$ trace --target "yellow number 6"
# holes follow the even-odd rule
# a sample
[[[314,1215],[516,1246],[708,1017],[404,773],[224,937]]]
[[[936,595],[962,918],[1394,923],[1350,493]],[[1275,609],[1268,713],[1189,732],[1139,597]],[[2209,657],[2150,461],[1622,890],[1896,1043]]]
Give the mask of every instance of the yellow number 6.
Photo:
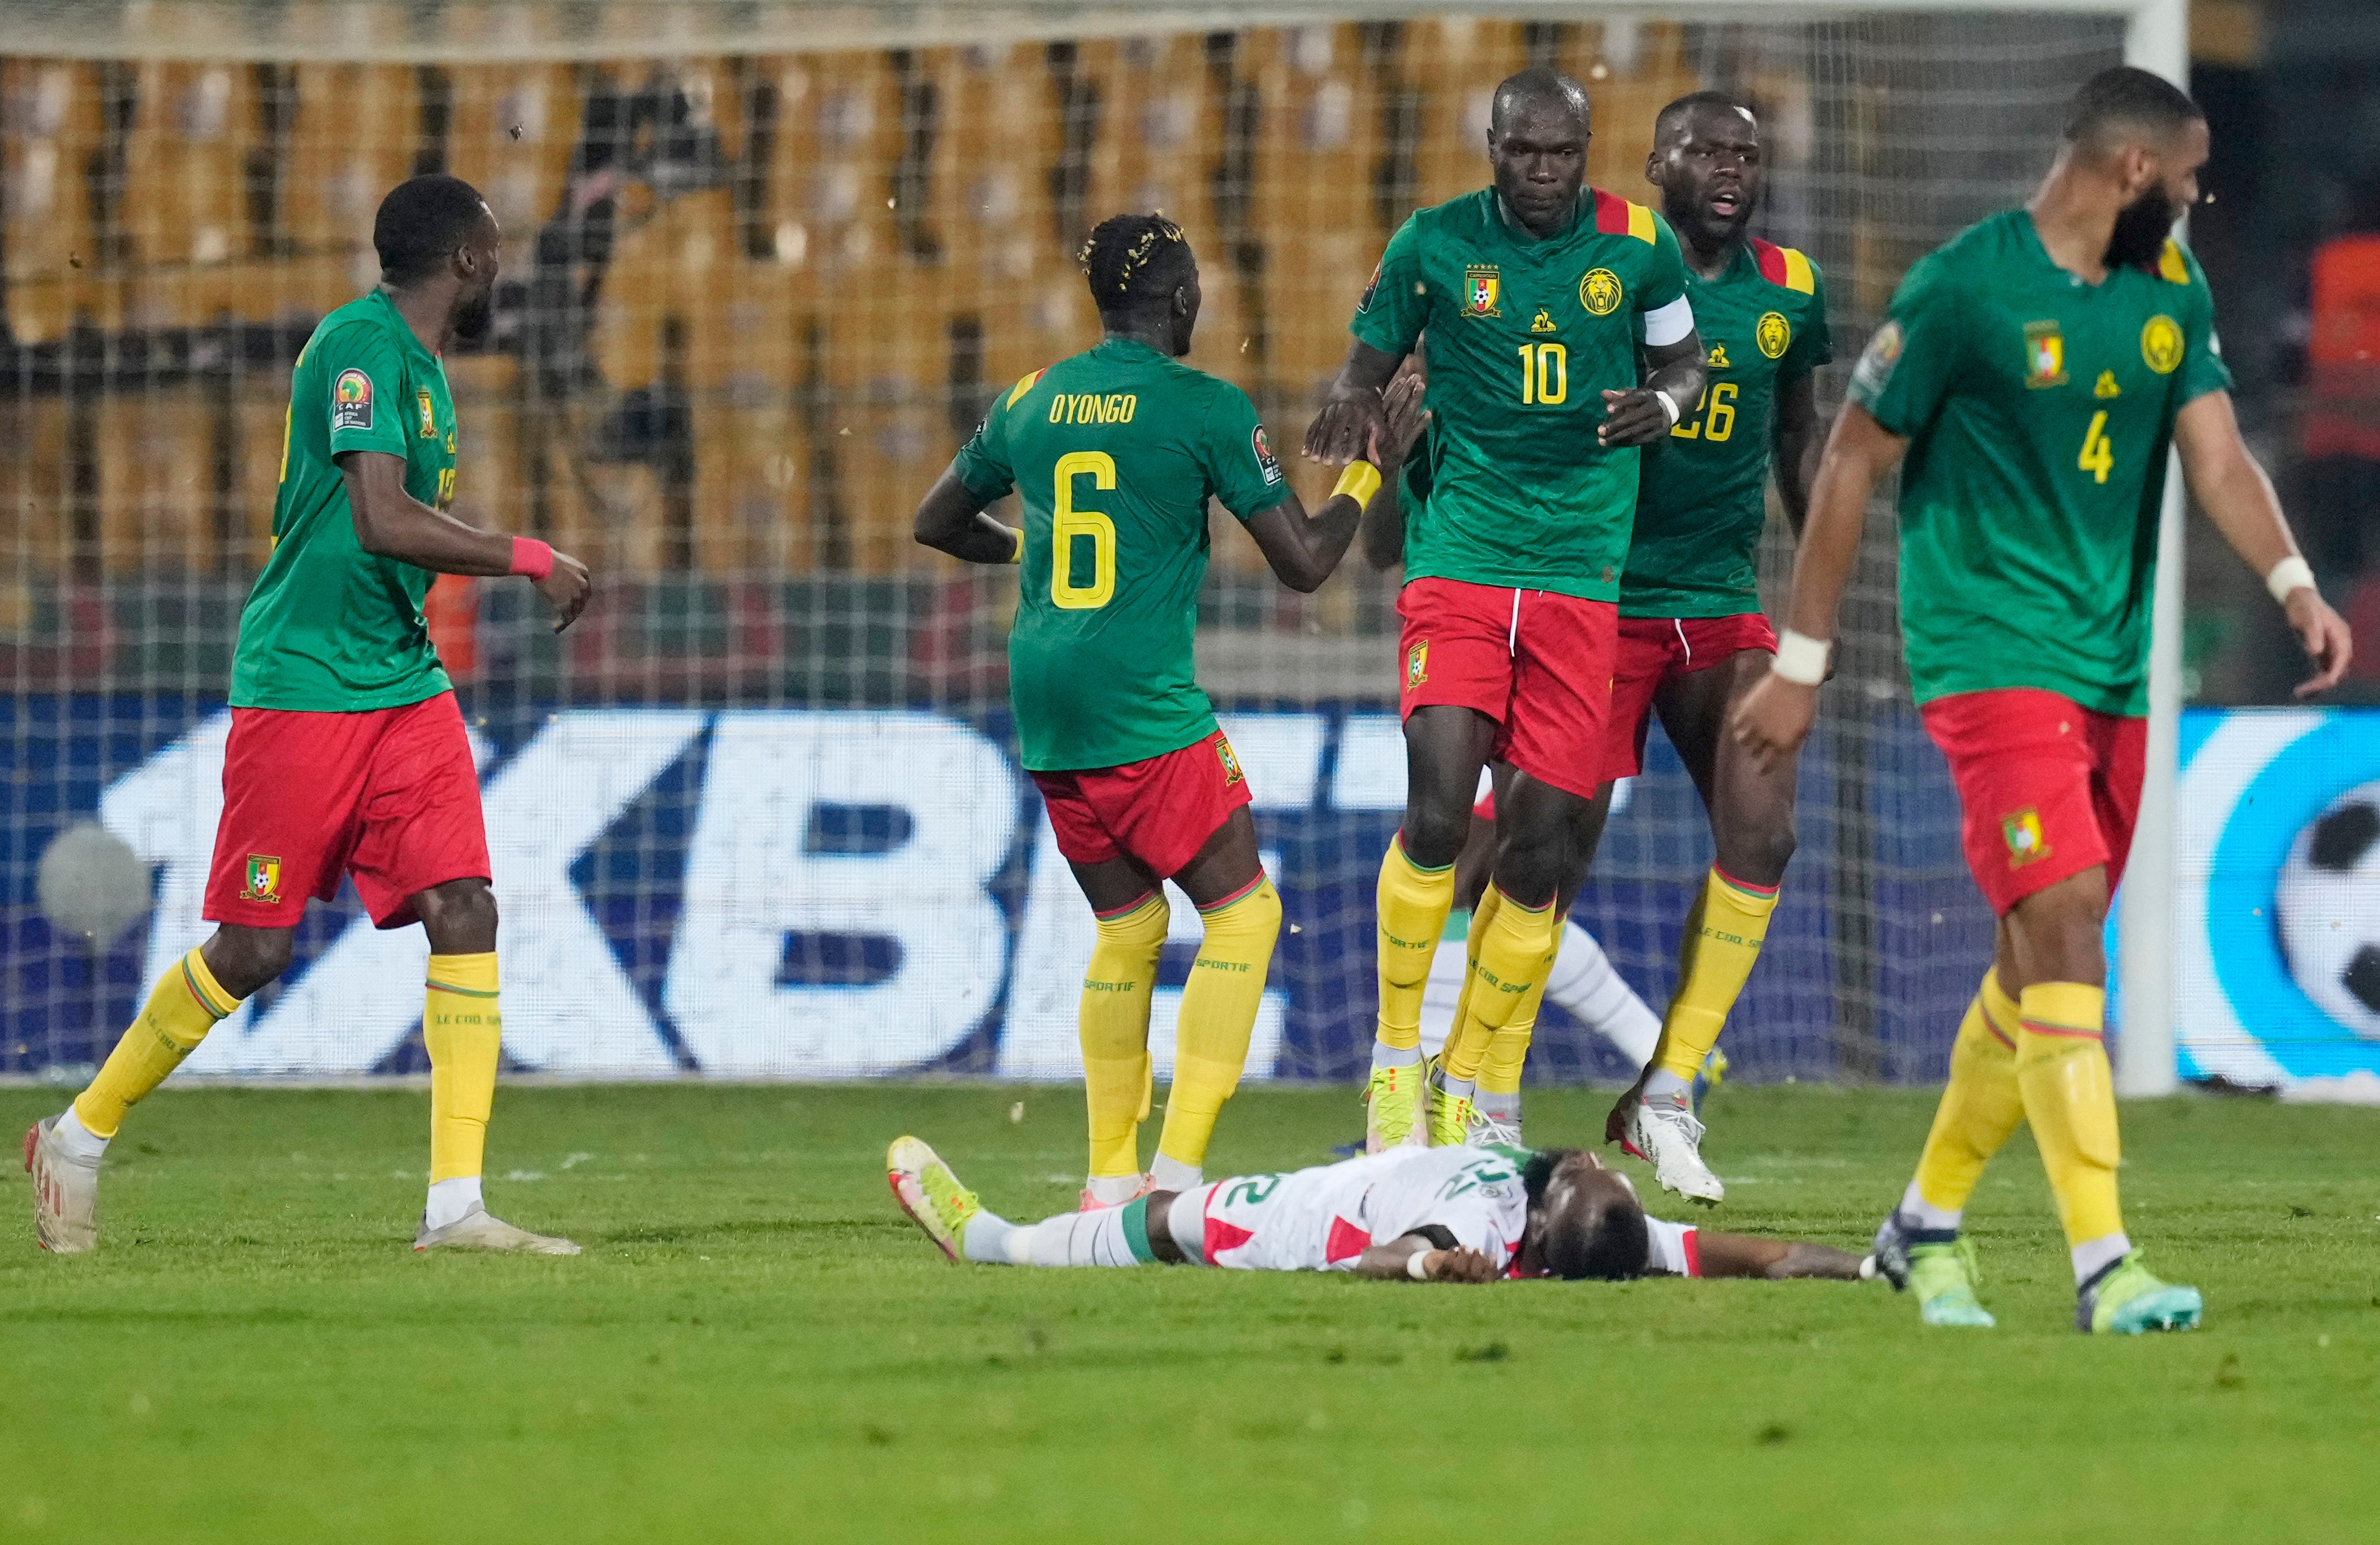
[[[1117,484],[1113,457],[1103,452],[1075,452],[1059,458],[1054,475],[1051,602],[1061,609],[1098,609],[1109,603],[1114,592],[1116,536],[1113,521],[1103,512],[1075,507],[1073,484],[1076,476],[1090,475],[1098,491],[1112,491]],[[1087,586],[1074,583],[1074,550],[1076,538],[1089,537],[1093,547],[1093,575]]]

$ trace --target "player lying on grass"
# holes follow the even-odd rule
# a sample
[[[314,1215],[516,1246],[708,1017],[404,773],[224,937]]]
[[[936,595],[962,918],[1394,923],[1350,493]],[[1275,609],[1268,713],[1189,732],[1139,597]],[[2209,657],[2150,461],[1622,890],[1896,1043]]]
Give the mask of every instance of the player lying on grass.
[[[1179,1190],[1196,1184],[1214,1124],[1241,1076],[1279,930],[1281,906],[1261,866],[1245,778],[1193,672],[1196,602],[1209,552],[1208,503],[1216,498],[1241,521],[1283,583],[1310,593],[1330,575],[1357,531],[1365,503],[1388,481],[1422,425],[1418,387],[1401,390],[1326,505],[1310,517],[1284,477],[1245,393],[1184,364],[1202,303],[1197,265],[1183,232],[1160,215],[1116,215],[1095,229],[1081,257],[1106,336],[1096,347],[1026,377],[1001,397],[917,511],[917,540],[970,563],[1022,565],[1020,604],[1010,639],[1011,693],[1023,762],[1042,794],[1056,839],[1097,918],[1098,939],[1085,979],[1080,1017],[1090,1145],[1085,1207],[1121,1202],[1153,1185]],[[1170,920],[1161,881],[1171,878],[1199,909],[1206,934],[1181,1004],[1175,1074],[1151,1178],[1141,1170],[1137,1129],[1150,1111],[1152,1064],[1148,1041],[1152,993]],[[1014,490],[1020,493],[1022,531],[1006,529],[983,511]]]
[[[1912,268],[1863,357],[1823,456],[1774,669],[1738,703],[1731,730],[1757,760],[1781,759],[1810,733],[1840,599],[1853,568],[1872,489],[1899,463],[1904,651],[1916,700],[1958,787],[1970,869],[2000,920],[1994,962],[1953,1042],[1949,1078],[1910,1187],[1876,1238],[1878,1267],[1915,1290],[1927,1323],[1988,1326],[1959,1227],[1983,1168],[2023,1120],[2033,1130],[2070,1247],[2081,1330],[2101,1333],[2193,1327],[2203,1312],[2199,1291],[2156,1279],[2130,1243],[2119,1205],[2119,1121],[2103,1040],[2106,911],[2124,865],[2143,787],[2150,609],[2168,444],[2178,450],[2187,483],[2225,540],[2265,578],[2316,667],[2301,696],[2336,685],[2352,652],[2348,628],[2317,591],[2271,488],[2237,430],[2204,272],[2168,232],[2195,201],[2210,142],[2204,115],[2180,89],[2139,68],[2097,74],[2077,95],[2056,161],[2031,201],[1974,225]]]
[[[904,1136],[887,1150],[888,1179],[902,1208],[952,1261],[1050,1267],[1194,1264],[1248,1270],[1343,1271],[1378,1278],[1478,1283],[1503,1277],[1623,1280],[1648,1275],[1857,1280],[1874,1273],[1861,1256],[1824,1246],[1718,1233],[1646,1217],[1628,1177],[1603,1167],[1593,1153],[1577,1150],[1410,1146],[1291,1173],[1234,1177],[1184,1191],[1152,1191],[1123,1207],[1068,1213],[1021,1225],[987,1211],[923,1140]]]
[[[475,762],[450,683],[426,631],[421,604],[435,574],[528,577],[566,627],[589,595],[586,567],[541,541],[473,529],[445,513],[455,488],[455,422],[441,353],[452,340],[486,332],[501,247],[497,225],[479,194],[455,177],[428,175],[399,185],[379,206],[372,237],[383,270],[381,286],[325,317],[296,363],[270,555],[242,614],[229,697],[233,720],[223,774],[225,798],[203,912],[218,930],[171,968],[73,1107],[27,1134],[39,1242],[51,1251],[79,1252],[96,1245],[100,1159],[128,1110],[190,1055],[214,1025],[288,968],[308,896],[328,901],[348,875],[377,927],[423,926],[430,945],[423,1037],[431,1069],[430,1187],[415,1249],[447,1247],[577,1254],[570,1241],[528,1234],[485,1212],[480,1181],[501,1041],[496,912]]]
[[[1498,86],[1487,135],[1493,186],[1413,215],[1391,239],[1351,322],[1355,340],[1305,443],[1309,456],[1338,463],[1360,455],[1381,422],[1381,388],[1427,335],[1431,481],[1426,513],[1403,541],[1400,693],[1408,764],[1408,806],[1381,866],[1377,894],[1378,1028],[1366,1092],[1368,1149],[1423,1140],[1420,1004],[1454,894],[1454,876],[1481,768],[1493,759],[1514,769],[1500,814],[1495,870],[1465,937],[1478,1016],[1491,1031],[1511,1022],[1552,958],[1563,910],[1587,868],[1600,827],[1595,807],[1618,625],[1617,594],[1633,515],[1640,448],[1661,440],[1702,390],[1703,362],[1675,238],[1653,211],[1585,185],[1589,103],[1577,80],[1535,67]]]

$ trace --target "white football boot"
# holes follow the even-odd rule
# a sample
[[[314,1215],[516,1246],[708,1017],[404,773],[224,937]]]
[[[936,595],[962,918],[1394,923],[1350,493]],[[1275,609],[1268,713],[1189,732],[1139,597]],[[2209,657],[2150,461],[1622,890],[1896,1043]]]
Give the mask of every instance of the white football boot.
[[[537,1235],[492,1217],[481,1205],[475,1205],[459,1219],[433,1230],[424,1225],[412,1245],[417,1253],[437,1248],[458,1248],[573,1257],[581,1253],[580,1247],[566,1238]]]
[[[37,1240],[42,1248],[55,1253],[81,1253],[94,1248],[98,1238],[97,1210],[100,1158],[80,1158],[67,1153],[54,1133],[59,1117],[55,1116],[40,1121],[29,1130],[25,1142],[25,1168],[32,1179]]]
[[[1655,1102],[1640,1098],[1628,1102],[1623,1111],[1621,1140],[1623,1150],[1654,1164],[1657,1182],[1666,1190],[1705,1204],[1715,1204],[1724,1198],[1724,1186],[1701,1160],[1698,1144],[1706,1129],[1685,1103]]]

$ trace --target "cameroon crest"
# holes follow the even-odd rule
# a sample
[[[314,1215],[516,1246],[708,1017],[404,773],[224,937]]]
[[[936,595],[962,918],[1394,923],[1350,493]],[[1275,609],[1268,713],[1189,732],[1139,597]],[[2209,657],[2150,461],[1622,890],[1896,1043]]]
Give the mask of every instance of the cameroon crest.
[[[1244,783],[1244,772],[1232,748],[1225,736],[1219,733],[1214,742],[1219,759],[1223,771],[1225,786],[1230,787]]]
[[[1428,639],[1415,642],[1407,652],[1405,666],[1405,689],[1409,692],[1417,689],[1427,682]]]
[[[280,891],[283,860],[279,857],[251,854],[246,859],[243,887],[238,895],[239,900],[278,905],[283,899]]]
[[[2030,389],[2050,388],[2065,384],[2069,379],[2065,367],[2062,335],[2059,323],[2055,321],[2027,322],[2024,330],[2027,363],[2026,386]]]
[[[1463,298],[1461,313],[1463,317],[1500,318],[1500,275],[1499,266],[1492,264],[1475,264],[1465,267]]]
[[[1609,268],[1598,267],[1588,272],[1580,281],[1579,295],[1582,305],[1590,314],[1599,317],[1607,316],[1618,310],[1624,294],[1624,288],[1619,277]]]
[[[1760,316],[1755,328],[1755,341],[1763,355],[1771,359],[1781,359],[1790,346],[1792,334],[1788,320],[1779,311],[1771,310]]]
[[[427,388],[418,388],[417,393],[417,406],[419,424],[419,432],[420,439],[435,439],[437,435],[432,395]]]
[[[2153,371],[2160,375],[2170,374],[2180,364],[2184,349],[2182,331],[2177,322],[2168,315],[2160,313],[2152,317],[2144,326],[2141,337],[2141,346],[2143,360]]]
[[[2001,821],[2004,841],[2009,850],[2009,864],[2011,869],[2021,868],[2048,856],[2050,852],[2037,810],[2029,807],[2004,817]]]

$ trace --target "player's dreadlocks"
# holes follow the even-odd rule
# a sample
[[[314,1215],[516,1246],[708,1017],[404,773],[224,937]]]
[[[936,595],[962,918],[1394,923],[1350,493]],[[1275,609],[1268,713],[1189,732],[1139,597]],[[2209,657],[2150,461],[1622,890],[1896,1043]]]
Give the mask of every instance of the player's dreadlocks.
[[[385,281],[401,286],[426,276],[465,245],[486,213],[483,198],[470,184],[454,176],[435,174],[415,176],[391,189],[379,207],[374,223],[373,240]]]
[[[1114,215],[1096,226],[1077,255],[1098,309],[1102,312],[1135,310],[1165,302],[1186,278],[1191,252],[1181,228],[1160,213]]]

